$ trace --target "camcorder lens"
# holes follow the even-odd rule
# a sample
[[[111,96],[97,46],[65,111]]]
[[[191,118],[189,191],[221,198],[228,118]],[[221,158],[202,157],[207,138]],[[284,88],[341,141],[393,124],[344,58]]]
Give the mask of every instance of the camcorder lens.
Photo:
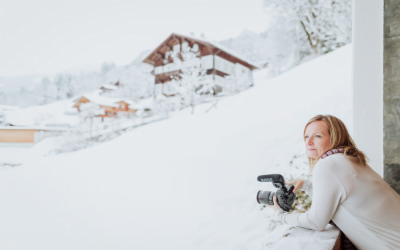
[[[257,202],[260,204],[273,205],[273,196],[275,193],[276,192],[266,191],[259,190],[257,194]]]

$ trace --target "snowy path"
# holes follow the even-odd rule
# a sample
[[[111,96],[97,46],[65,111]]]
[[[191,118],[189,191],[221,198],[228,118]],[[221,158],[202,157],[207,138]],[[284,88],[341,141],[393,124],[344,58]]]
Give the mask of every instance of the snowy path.
[[[199,111],[208,107],[199,107],[195,115],[177,115],[172,119],[150,124],[134,130],[114,140],[77,152],[45,157],[41,155],[52,145],[50,140],[44,141],[30,149],[0,148],[0,161],[22,162],[22,166],[6,169],[0,172],[0,249],[7,249],[163,249],[262,249],[268,227],[265,223],[265,215],[261,213],[255,198],[257,190],[272,187],[255,182],[257,175],[275,171],[296,174],[305,171],[303,163],[298,169],[290,166],[290,156],[302,153],[302,129],[307,120],[318,113],[338,115],[351,128],[351,90],[350,79],[351,47],[347,46],[339,50],[302,65],[268,82],[258,82],[254,88],[220,102],[217,108],[205,114]]]

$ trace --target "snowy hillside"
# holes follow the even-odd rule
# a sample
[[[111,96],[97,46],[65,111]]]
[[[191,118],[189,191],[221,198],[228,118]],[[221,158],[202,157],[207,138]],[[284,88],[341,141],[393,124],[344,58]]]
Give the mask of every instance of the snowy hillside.
[[[53,102],[54,103],[43,105],[33,106],[18,110],[14,111],[7,112],[7,120],[10,124],[22,126],[44,126],[47,124],[56,124],[68,126],[73,126],[79,123],[79,118],[76,114],[77,110],[72,108],[75,103],[76,98],[71,98],[65,100]],[[68,115],[68,111],[69,113],[75,112],[75,115]]]
[[[256,201],[256,194],[259,189],[272,190],[272,185],[257,183],[256,178],[259,174],[282,173],[285,177],[298,176],[307,172],[302,141],[302,132],[308,119],[317,114],[332,114],[342,119],[351,131],[351,49],[349,45],[301,65],[273,79],[266,81],[262,79],[262,71],[255,75],[256,82],[255,87],[219,102],[217,106],[205,114],[211,103],[197,107],[193,116],[188,109],[178,112],[170,119],[140,127],[114,140],[80,151],[58,155],[42,156],[58,142],[54,140],[45,140],[30,149],[0,148],[0,163],[21,163],[20,166],[3,168],[0,174],[0,219],[1,249],[59,249],[206,249],[268,249],[267,244],[271,240],[268,221],[269,209],[261,210]]]

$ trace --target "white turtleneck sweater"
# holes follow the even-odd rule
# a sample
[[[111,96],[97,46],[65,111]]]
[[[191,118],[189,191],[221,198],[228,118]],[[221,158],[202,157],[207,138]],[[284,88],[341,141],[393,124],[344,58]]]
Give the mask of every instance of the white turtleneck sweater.
[[[377,249],[381,250],[390,249],[400,249],[400,196],[373,170],[368,165],[364,166],[354,157],[345,157],[342,153],[338,153],[319,160],[314,169],[312,185],[308,182],[305,182],[302,189],[309,193],[312,191],[312,207],[305,213],[287,213],[280,209],[276,210],[276,215],[283,221],[293,226],[297,226],[317,230],[323,230],[331,219],[353,243],[360,250]]]

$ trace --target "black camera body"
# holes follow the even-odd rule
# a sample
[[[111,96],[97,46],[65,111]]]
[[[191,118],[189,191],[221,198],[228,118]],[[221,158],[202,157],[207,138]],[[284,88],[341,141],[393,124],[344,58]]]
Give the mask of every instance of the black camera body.
[[[285,182],[283,176],[279,174],[271,174],[269,175],[262,175],[257,177],[257,180],[261,182],[272,182],[275,188],[277,188],[276,192],[266,191],[261,191],[263,190],[258,191],[257,196],[257,202],[260,204],[274,205],[273,196],[276,195],[278,204],[283,210],[287,212],[290,211],[297,195],[293,192],[294,186],[289,184],[285,186]]]

